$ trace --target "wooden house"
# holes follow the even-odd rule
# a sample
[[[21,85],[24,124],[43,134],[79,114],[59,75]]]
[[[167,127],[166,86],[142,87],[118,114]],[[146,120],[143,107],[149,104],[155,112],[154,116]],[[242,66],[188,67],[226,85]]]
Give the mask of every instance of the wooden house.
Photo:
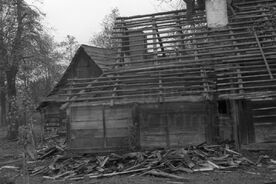
[[[222,141],[235,141],[237,148],[258,142],[263,143],[266,139],[261,135],[268,131],[271,136],[266,138],[272,141],[276,131],[275,112],[276,88],[276,53],[275,14],[276,2],[272,0],[245,0],[243,1],[233,1],[232,5],[228,7],[227,26],[209,27],[205,11],[196,10],[192,18],[187,19],[186,10],[174,11],[128,17],[121,17],[117,19],[114,31],[114,39],[119,40],[116,61],[114,68],[103,73],[100,77],[82,80],[71,80],[65,96],[70,98],[67,101],[67,114],[69,118],[68,130],[69,136],[69,150],[91,152],[117,150],[126,150],[134,148],[145,149],[177,147]]]
[[[67,87],[69,81],[72,79],[80,79],[84,80],[87,78],[94,78],[100,76],[103,72],[113,66],[109,65],[112,64],[113,60],[111,56],[113,51],[106,49],[85,45],[81,45],[75,54],[71,62],[61,78],[54,88],[44,100],[39,105],[38,109],[41,113],[42,118],[42,122],[44,126],[45,133],[66,133],[66,125],[67,119],[66,115],[65,110],[60,109],[61,105],[66,101],[66,97],[61,95],[67,93],[63,89]]]

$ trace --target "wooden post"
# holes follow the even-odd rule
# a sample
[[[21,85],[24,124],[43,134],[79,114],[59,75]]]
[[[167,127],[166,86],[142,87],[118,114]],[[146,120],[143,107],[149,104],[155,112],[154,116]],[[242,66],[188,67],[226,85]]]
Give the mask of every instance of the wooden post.
[[[240,136],[241,144],[247,144],[254,143],[255,141],[255,133],[254,128],[253,115],[250,108],[250,101],[246,100],[242,100],[242,104],[240,108],[240,112],[242,112],[240,117],[241,121],[240,130],[241,134]]]
[[[161,72],[159,72],[159,77],[158,75],[159,81],[158,79],[159,87],[158,85],[159,89],[159,98],[158,99],[159,103],[164,102],[163,92],[162,88],[163,90],[162,79]]]
[[[132,122],[135,129],[135,146],[137,149],[141,149],[140,138],[140,128],[139,113],[139,109],[137,104],[133,104],[132,109]]]
[[[157,29],[156,24],[154,19],[154,15],[152,18],[152,28],[153,26],[152,32],[153,36],[152,34],[153,38],[153,47],[154,55],[154,59],[157,60],[158,56],[158,52],[157,41],[158,43],[157,36],[157,31],[156,31]],[[159,63],[155,61],[154,64],[158,64]]]
[[[68,108],[67,106],[66,113],[66,120],[67,118],[66,124],[67,122],[66,126],[67,132],[66,130],[66,135],[68,144],[72,143],[71,142],[71,108],[73,108],[69,106]]]
[[[154,15],[152,18],[153,26],[152,24],[153,30],[153,34],[155,35],[153,35],[156,45],[156,49],[157,47],[157,43],[159,43],[159,48],[160,46],[161,52],[163,57],[166,57],[165,49],[163,45],[162,39],[159,33],[157,25],[155,19]]]
[[[180,40],[181,41],[177,42],[179,44],[177,48],[178,49],[177,54],[178,55],[184,55],[186,54],[185,51],[182,50],[185,50],[185,43],[184,41],[185,37],[183,35],[181,20],[180,15],[181,15],[180,12],[178,12],[176,13],[177,19],[176,24],[177,24],[176,28],[180,31],[177,31],[176,33],[178,36]]]
[[[153,16],[152,17],[153,36],[154,39],[153,40],[154,46],[153,44],[154,52],[154,59],[158,60],[158,49],[157,45],[158,41],[161,49],[161,52],[164,54],[162,54],[165,58],[165,50],[162,43],[162,38],[161,40],[160,36],[158,32],[158,28],[157,25],[155,21],[155,17]],[[163,94],[162,90],[163,88],[162,81],[161,72],[157,73],[159,74],[158,78],[159,96],[158,101],[159,103],[163,102]],[[158,62],[153,63],[156,65],[157,65],[160,63]]]
[[[236,70],[237,71],[237,75],[239,87],[240,88],[239,93],[244,93],[243,86],[244,88],[243,83],[241,69],[239,67],[241,66],[238,64],[236,65],[238,66]],[[231,29],[230,32],[230,34],[233,36],[229,37],[233,40],[233,45],[236,45],[237,44],[237,41],[235,41],[234,33]],[[239,50],[240,49],[236,46],[234,48],[235,50]],[[240,54],[238,51],[237,55],[239,56]]]
[[[233,119],[233,132],[234,136],[235,146],[238,151],[240,150],[240,127],[239,129],[240,125],[240,114],[239,107],[240,109],[239,102],[238,100],[231,100],[232,115]]]
[[[40,122],[41,126],[40,129],[41,127],[41,135],[40,135],[42,139],[43,140],[45,133],[45,110],[43,107],[40,111],[40,116],[41,124]]]
[[[66,136],[68,144],[72,143],[71,142],[71,109],[70,104],[69,102],[67,106],[66,104]],[[74,85],[74,82],[73,82],[68,86],[72,89]],[[68,90],[67,93],[67,94],[71,95],[72,94],[72,90]],[[61,106],[60,111],[63,110]]]
[[[248,139],[249,143],[248,141],[249,145],[251,143],[255,143],[255,131],[254,122],[253,115],[252,106],[250,102],[248,101],[247,100],[246,107],[246,111],[248,124],[247,129],[248,127]]]
[[[209,99],[209,95],[208,94],[209,88],[208,81],[205,79],[207,79],[206,70],[203,63],[202,65],[201,63],[200,68],[200,75],[202,78],[202,80],[203,92],[204,90],[203,94],[206,99]],[[197,62],[199,59],[198,55],[198,51],[197,48],[198,48],[197,44],[197,40],[195,40],[197,39],[193,40],[194,47],[195,51],[194,50],[195,61]],[[196,28],[194,25],[194,32],[196,32]],[[196,38],[196,34],[192,35]]]
[[[107,148],[107,142],[106,131],[106,127],[105,112],[105,108],[103,105],[102,114],[103,127],[103,131],[104,145],[103,144],[104,148]]]
[[[116,95],[116,92],[118,88],[119,83],[117,82],[119,81],[117,77],[115,84],[115,88],[114,86],[112,93],[112,98],[110,102],[110,106],[114,106],[115,102],[114,101],[116,97],[117,93]],[[114,76],[119,76],[117,74]]]
[[[116,64],[121,64],[122,62],[122,66],[126,66],[125,63],[125,57],[128,55],[125,53],[130,52],[130,50],[126,48],[128,48],[130,43],[126,43],[127,46],[124,46],[125,43],[123,42],[126,40],[122,39],[121,42],[118,43],[117,53]],[[116,92],[118,88],[119,83],[119,79],[117,78],[116,77],[115,87],[113,88],[112,95],[112,99],[110,101],[110,106],[114,106],[115,100],[117,95]],[[123,32],[120,36],[125,36],[127,35],[126,30],[125,28],[121,28],[120,31]],[[120,20],[120,24],[121,26],[123,25],[125,26],[124,20]],[[118,69],[120,65],[115,65],[115,69]],[[119,74],[115,74],[115,77],[119,76]]]
[[[216,112],[217,114],[216,108],[216,104],[217,100],[215,98],[214,102],[210,101],[205,101],[205,123],[206,121],[205,130],[205,135],[206,141],[208,144],[212,144],[214,140],[214,139],[217,135],[217,125]]]
[[[170,148],[170,135],[169,130],[168,115],[167,111],[166,109],[165,116],[165,125],[166,139],[166,144],[167,148]]]

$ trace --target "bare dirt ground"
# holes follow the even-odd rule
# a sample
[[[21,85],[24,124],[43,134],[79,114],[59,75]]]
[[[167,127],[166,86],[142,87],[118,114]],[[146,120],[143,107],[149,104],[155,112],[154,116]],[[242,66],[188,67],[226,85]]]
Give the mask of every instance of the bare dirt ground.
[[[270,165],[254,166],[246,168],[242,168],[236,169],[232,171],[218,171],[204,172],[189,174],[185,174],[177,173],[182,176],[183,176],[189,180],[188,182],[178,181],[165,178],[144,176],[126,176],[107,178],[95,180],[71,181],[54,181],[45,179],[40,176],[32,177],[29,178],[23,175],[22,169],[24,166],[22,160],[12,164],[4,164],[7,165],[13,165],[19,167],[19,170],[9,169],[0,169],[0,184],[178,184],[182,183],[203,184],[236,184],[240,183],[245,184],[257,184],[276,183],[276,166]],[[2,129],[0,132],[0,167],[4,166],[1,163],[5,163],[11,160],[15,160],[19,158],[22,152],[22,148],[15,142],[7,141],[4,137],[5,133]],[[257,161],[259,154],[268,154],[271,158],[275,159],[276,157],[274,152],[267,153],[259,152],[252,153],[246,152],[245,155],[253,161]],[[6,177],[10,179],[10,183],[4,181]]]

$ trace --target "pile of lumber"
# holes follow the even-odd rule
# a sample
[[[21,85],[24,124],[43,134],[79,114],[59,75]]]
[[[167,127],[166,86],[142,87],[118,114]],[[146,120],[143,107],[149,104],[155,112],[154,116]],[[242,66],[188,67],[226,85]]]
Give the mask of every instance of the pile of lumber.
[[[40,175],[47,179],[58,180],[73,180],[92,179],[124,175],[136,176],[149,175],[160,177],[165,177],[184,181],[188,178],[183,177],[183,173],[188,173],[218,170],[231,170],[245,166],[249,166],[255,163],[246,158],[241,154],[232,149],[227,145],[200,145],[202,146],[173,149],[167,149],[148,151],[124,153],[125,154],[111,153],[103,156],[97,155],[84,155],[80,157],[69,157],[64,154],[64,150],[58,146],[54,146],[44,150],[39,153],[39,158],[37,161],[30,163],[28,168],[31,176]]]

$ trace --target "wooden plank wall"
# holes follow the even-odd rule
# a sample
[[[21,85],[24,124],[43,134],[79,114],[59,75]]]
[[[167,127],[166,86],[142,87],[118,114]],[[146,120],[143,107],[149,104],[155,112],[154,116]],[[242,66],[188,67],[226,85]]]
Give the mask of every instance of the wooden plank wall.
[[[128,147],[129,135],[129,130],[132,125],[132,108],[124,106],[120,106],[115,108],[109,107],[102,107],[100,106],[96,107],[85,106],[81,107],[72,107],[71,109],[70,128],[71,132],[70,143],[70,149],[80,149],[85,150],[90,149],[91,151],[96,150],[114,149],[118,149]]]
[[[256,143],[272,142],[276,142],[276,100],[263,100],[261,101],[252,101],[251,103],[251,107],[253,111],[253,117],[255,132]]]
[[[102,131],[103,133],[102,113],[102,109],[94,109],[86,107],[77,107],[71,109],[71,117],[70,122],[71,136],[70,143],[72,148],[81,148],[88,147],[95,148],[100,149],[98,148],[103,148],[103,139],[104,137]]]
[[[107,147],[128,147],[129,142],[130,130],[132,126],[132,108],[126,107],[122,107],[120,108],[107,108],[105,111],[105,115],[106,133],[106,137]]]
[[[149,148],[160,147],[164,148],[169,147],[179,147],[189,145],[196,145],[202,143],[206,141],[206,137],[207,129],[209,123],[208,118],[210,117],[206,117],[208,114],[205,103],[200,102],[186,102],[182,103],[167,103],[163,105],[143,105],[139,107],[140,134],[140,144],[142,148]]]

